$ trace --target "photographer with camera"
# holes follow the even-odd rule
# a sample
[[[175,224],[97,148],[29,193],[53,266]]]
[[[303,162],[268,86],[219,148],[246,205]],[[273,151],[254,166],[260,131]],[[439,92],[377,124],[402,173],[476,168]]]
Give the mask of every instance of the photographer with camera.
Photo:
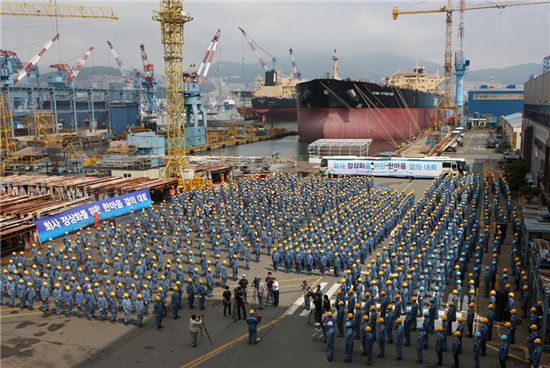
[[[198,334],[202,329],[204,316],[201,314],[202,315],[197,315],[193,314],[190,319],[189,325],[189,329],[191,337],[191,347],[197,347],[197,340]]]
[[[265,284],[263,280],[259,277],[255,277],[252,284],[255,289],[255,297],[257,294],[258,308],[259,310],[263,310],[263,300]]]
[[[244,303],[247,303],[247,287],[249,282],[248,281],[246,278],[246,274],[242,274],[242,278],[239,281],[239,285],[241,289],[242,290]]]
[[[244,294],[242,288],[241,290],[241,286],[237,286],[237,287],[234,291],[234,296],[236,304],[235,306],[236,310],[237,320],[242,318],[241,317],[241,310],[243,315],[242,319],[245,320],[246,318],[246,312],[244,302]]]
[[[267,296],[266,305],[267,305],[271,302],[269,301],[273,302],[273,281],[272,272],[268,272],[267,276],[265,279],[265,283],[267,287],[268,294]]]

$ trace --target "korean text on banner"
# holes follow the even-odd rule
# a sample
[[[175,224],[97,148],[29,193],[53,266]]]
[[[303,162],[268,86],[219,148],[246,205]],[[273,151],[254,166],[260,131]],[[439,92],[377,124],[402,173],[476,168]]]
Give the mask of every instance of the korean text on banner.
[[[149,207],[152,203],[149,189],[139,191],[130,193],[105,200],[94,202],[68,210],[62,212],[45,218],[34,221],[39,235],[40,242],[42,242],[62,236],[66,232],[70,233],[94,223],[94,213],[100,213],[100,220],[108,219],[128,214],[131,210],[136,211]]]

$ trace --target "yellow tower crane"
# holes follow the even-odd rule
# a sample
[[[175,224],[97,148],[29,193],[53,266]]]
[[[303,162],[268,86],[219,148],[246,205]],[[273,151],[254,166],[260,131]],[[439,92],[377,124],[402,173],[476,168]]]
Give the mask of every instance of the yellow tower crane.
[[[117,15],[113,9],[109,7],[92,6],[73,4],[65,4],[25,2],[20,2],[2,1],[1,10],[0,14],[4,16],[37,16],[46,17],[69,18],[113,19],[118,19]]]
[[[160,9],[154,14],[153,19],[160,22],[161,28],[161,40],[164,50],[166,101],[167,119],[167,163],[163,175],[167,177],[179,177],[181,187],[186,179],[186,171],[188,164],[186,153],[185,120],[184,113],[185,109],[184,102],[184,66],[183,61],[184,27],[185,23],[190,22],[193,18],[183,10],[183,0],[160,0]]]
[[[444,94],[442,99],[436,110],[436,120],[435,127],[440,128],[440,114],[442,110],[453,110],[456,114],[456,105],[450,100],[451,90],[452,64],[452,19],[453,13],[459,11],[489,9],[493,8],[500,9],[517,6],[547,4],[550,3],[550,1],[524,0],[525,1],[506,2],[482,4],[472,4],[463,8],[453,6],[453,0],[448,0],[447,6],[443,6],[437,9],[425,9],[402,11],[395,7],[392,10],[392,14],[393,20],[397,20],[399,15],[416,14],[422,14],[445,13],[446,17],[445,37],[446,39],[445,45],[444,68],[445,72],[444,89]]]
[[[46,3],[1,1],[0,16],[22,16],[45,17],[76,18],[99,19],[107,19],[118,20],[115,10],[109,7],[91,6],[73,4],[64,4]],[[0,158],[4,164],[6,157],[15,150],[12,114],[12,107],[10,101],[9,91],[7,87],[3,87],[0,96]]]

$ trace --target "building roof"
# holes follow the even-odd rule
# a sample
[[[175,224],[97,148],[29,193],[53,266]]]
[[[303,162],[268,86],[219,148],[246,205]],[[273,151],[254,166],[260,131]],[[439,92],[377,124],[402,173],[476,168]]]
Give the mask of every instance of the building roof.
[[[523,115],[521,112],[517,112],[509,115],[504,116],[503,119],[513,128],[521,128],[522,126],[522,121]]]
[[[307,149],[309,156],[318,156],[318,157],[330,155],[345,155],[368,156],[369,147],[373,140],[371,139],[319,139],[308,145]]]

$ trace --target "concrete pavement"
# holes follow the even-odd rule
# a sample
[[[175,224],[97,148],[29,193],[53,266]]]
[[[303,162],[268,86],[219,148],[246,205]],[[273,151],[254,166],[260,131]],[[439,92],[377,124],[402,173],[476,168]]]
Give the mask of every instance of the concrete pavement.
[[[245,338],[247,331],[245,322],[222,317],[221,291],[217,288],[215,297],[207,301],[205,315],[206,325],[214,343],[213,348],[204,333],[199,348],[190,348],[189,343],[188,321],[190,315],[199,311],[187,309],[185,301],[180,320],[165,319],[163,330],[155,330],[151,315],[145,320],[146,327],[141,329],[134,325],[127,325],[46,314],[39,312],[1,307],[0,314],[2,331],[1,342],[2,367],[207,367],[232,366],[249,367],[344,366],[343,340],[337,338],[335,360],[332,364],[326,361],[324,351],[325,345],[312,339],[312,327],[307,324],[308,316],[297,303],[302,295],[300,285],[302,280],[307,279],[311,284],[324,283],[324,292],[331,291],[339,280],[330,276],[286,274],[280,271],[275,274],[281,285],[281,295],[279,308],[269,307],[259,313],[263,318],[259,335],[264,341],[254,346],[249,346]],[[500,156],[486,150],[482,150],[486,137],[483,131],[466,132],[464,146],[456,153],[450,153],[445,155],[482,160],[485,171],[497,163]],[[418,180],[377,178],[374,184],[400,190],[413,190],[418,198],[432,180]],[[394,345],[386,345],[386,359],[374,359],[374,366],[410,366],[415,360],[414,333],[411,347],[404,348],[404,361],[394,362],[395,350]],[[259,264],[251,263],[252,269],[238,272],[247,274],[250,282],[254,276],[263,277],[272,269],[269,259],[265,254]],[[465,367],[473,366],[471,340],[465,339],[461,364]],[[433,366],[436,360],[433,346],[434,338],[430,335],[430,349],[424,353],[426,363],[418,366]],[[482,359],[482,366],[493,367],[498,364],[495,352],[488,348],[488,356]],[[360,348],[359,341],[355,341],[355,351],[353,365],[364,364],[365,358],[359,356]],[[510,360],[508,365],[512,367],[526,367],[524,363]],[[452,354],[446,353],[444,359],[445,366],[451,366]],[[237,285],[230,282],[231,290]],[[249,302],[252,295],[249,288]],[[378,352],[376,343],[374,353]]]

